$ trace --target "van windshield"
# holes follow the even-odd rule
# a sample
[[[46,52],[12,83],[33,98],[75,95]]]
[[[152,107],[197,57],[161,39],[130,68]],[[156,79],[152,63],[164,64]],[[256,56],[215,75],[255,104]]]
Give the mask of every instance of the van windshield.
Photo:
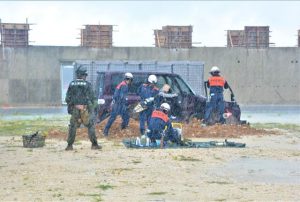
[[[159,76],[157,77],[158,79],[157,85],[160,90],[162,88],[164,84],[168,84],[171,88],[170,89],[170,93],[175,93],[179,94],[180,92],[180,90],[171,77],[166,75],[162,75],[164,76]]]
[[[183,78],[181,78],[177,76],[176,75],[175,80],[178,84],[180,87],[181,91],[190,95],[190,94],[194,94],[191,90],[189,86],[181,79]]]

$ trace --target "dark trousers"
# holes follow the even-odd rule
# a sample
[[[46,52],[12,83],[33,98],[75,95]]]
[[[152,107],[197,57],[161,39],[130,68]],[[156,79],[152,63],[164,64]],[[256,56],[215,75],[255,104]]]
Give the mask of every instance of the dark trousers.
[[[208,123],[211,116],[214,111],[217,111],[219,119],[218,122],[224,123],[223,122],[225,121],[223,117],[224,109],[225,107],[224,102],[223,93],[213,93],[215,94],[211,95],[211,98],[209,103],[207,103],[204,120]]]
[[[122,118],[122,123],[121,128],[126,128],[128,126],[129,122],[129,118],[130,118],[128,110],[126,105],[125,104],[121,104],[115,103],[112,107],[112,111],[108,121],[105,127],[104,132],[106,134],[108,134],[108,132],[111,126],[119,114]]]
[[[178,132],[178,131],[173,128],[174,129],[168,130],[169,131],[164,134],[164,131],[149,130],[151,131],[147,133],[147,135],[151,141],[158,140],[159,140],[163,137],[161,136],[164,135],[164,141],[170,141],[176,143],[180,143],[180,140],[181,138]]]
[[[140,112],[139,116],[140,122],[140,132],[143,133],[145,132],[145,122],[147,122],[147,126],[149,126],[149,124],[151,116],[153,110],[148,108],[147,109],[141,112]]]

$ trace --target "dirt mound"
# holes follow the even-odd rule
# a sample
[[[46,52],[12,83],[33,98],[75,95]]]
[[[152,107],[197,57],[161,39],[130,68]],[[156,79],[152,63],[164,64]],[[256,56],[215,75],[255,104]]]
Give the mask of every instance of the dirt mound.
[[[275,134],[275,132],[267,130],[260,129],[256,129],[248,125],[217,125],[202,127],[200,121],[194,118],[189,124],[185,123],[181,126],[183,126],[183,136],[186,138],[235,138],[243,136],[256,135],[262,136],[265,135]],[[139,130],[139,121],[133,120],[135,119],[130,119],[129,127],[127,129],[123,130],[120,129],[121,123],[122,121],[120,117],[118,117],[110,129],[109,134],[109,139],[121,139],[131,137],[135,137],[140,135]],[[63,139],[65,140],[67,137],[67,133],[60,131],[56,129],[51,129],[53,130],[48,131],[48,138]],[[87,128],[84,127],[77,129],[76,139],[88,139]],[[103,138],[103,130],[106,124],[107,119],[96,126],[96,134],[98,138]]]

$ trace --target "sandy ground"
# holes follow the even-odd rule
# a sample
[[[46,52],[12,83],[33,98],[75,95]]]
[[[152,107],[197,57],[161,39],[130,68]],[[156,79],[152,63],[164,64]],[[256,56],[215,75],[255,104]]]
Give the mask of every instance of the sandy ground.
[[[58,138],[48,137],[44,147],[31,149],[22,147],[22,138],[15,136],[0,136],[0,201],[7,201],[300,201],[300,171],[299,167],[300,159],[300,135],[280,130],[277,135],[261,135],[245,136],[229,140],[246,143],[246,148],[179,149],[150,149],[146,150],[126,149],[119,139],[105,139],[101,137],[98,140],[104,148],[100,151],[90,150],[90,142],[86,139],[78,139],[72,151],[65,152],[66,142]],[[234,164],[238,162],[243,162],[243,159],[252,159],[255,165],[247,164]],[[217,140],[225,140],[218,138],[197,138],[196,141]],[[281,163],[267,166],[263,162],[268,160]],[[291,162],[290,167],[274,169],[280,165],[287,165]]]

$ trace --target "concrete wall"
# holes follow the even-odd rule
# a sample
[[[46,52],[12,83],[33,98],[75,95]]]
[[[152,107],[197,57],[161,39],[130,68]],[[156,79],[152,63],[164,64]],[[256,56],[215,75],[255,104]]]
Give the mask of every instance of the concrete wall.
[[[101,49],[74,47],[33,46],[26,48],[6,48],[0,51],[0,105],[60,105],[61,101],[61,88],[60,71],[61,63],[68,62],[72,62],[76,60],[156,60],[160,61],[179,60],[197,60],[205,62],[205,76],[208,77],[211,66],[216,65],[220,67],[222,74],[228,81],[235,93],[237,99],[240,104],[300,104],[300,48],[279,48],[257,49],[204,47],[182,50],[147,47],[117,47],[110,49]]]

